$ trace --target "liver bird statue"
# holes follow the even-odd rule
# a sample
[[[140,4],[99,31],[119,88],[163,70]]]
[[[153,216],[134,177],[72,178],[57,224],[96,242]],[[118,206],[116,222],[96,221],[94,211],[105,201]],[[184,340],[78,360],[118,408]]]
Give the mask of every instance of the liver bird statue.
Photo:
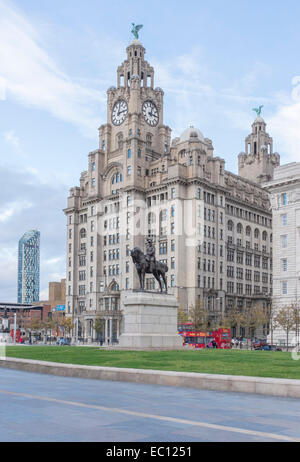
[[[136,39],[139,39],[139,32],[143,27],[143,25],[135,25],[135,23],[132,23],[133,28],[132,29],[131,33],[133,34]]]
[[[262,109],[264,106],[262,105],[260,106],[258,107],[260,108],[253,108],[253,111],[256,112],[257,116],[259,117],[261,115]]]

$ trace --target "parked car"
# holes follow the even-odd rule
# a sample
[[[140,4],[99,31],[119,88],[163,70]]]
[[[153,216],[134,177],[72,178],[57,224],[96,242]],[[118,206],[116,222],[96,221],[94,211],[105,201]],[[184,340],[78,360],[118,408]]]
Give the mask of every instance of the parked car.
[[[62,346],[70,346],[71,344],[70,339],[69,339],[62,337],[56,342],[57,345]]]
[[[257,339],[252,343],[254,348],[257,349],[255,348],[260,348],[265,346],[268,345],[266,339]]]
[[[262,345],[264,346],[256,347],[255,349],[256,351],[260,350],[261,351],[283,351],[278,347],[277,347],[274,345]]]

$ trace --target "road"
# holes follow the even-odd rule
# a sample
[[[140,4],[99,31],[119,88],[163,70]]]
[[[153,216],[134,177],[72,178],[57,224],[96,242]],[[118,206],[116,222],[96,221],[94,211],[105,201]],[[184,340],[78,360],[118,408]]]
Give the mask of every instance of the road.
[[[0,442],[22,441],[61,442],[103,441],[108,442],[241,442],[285,441],[300,440],[300,400],[265,396],[176,388],[119,382],[113,382],[61,377],[24,372],[0,368]]]

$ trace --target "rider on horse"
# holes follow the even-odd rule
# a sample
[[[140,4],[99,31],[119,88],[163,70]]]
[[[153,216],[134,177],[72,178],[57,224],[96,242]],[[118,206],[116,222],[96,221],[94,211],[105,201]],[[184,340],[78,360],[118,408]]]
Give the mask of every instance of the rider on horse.
[[[153,272],[155,269],[156,260],[155,255],[155,247],[154,247],[152,239],[148,238],[147,240],[146,247],[146,257],[145,255],[146,260],[149,264],[150,270],[150,272]]]

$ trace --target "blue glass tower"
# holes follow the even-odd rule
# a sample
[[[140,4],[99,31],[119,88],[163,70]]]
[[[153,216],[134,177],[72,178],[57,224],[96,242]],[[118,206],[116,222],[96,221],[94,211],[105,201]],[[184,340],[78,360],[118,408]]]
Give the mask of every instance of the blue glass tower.
[[[23,237],[19,240],[18,261],[18,303],[28,303],[28,304],[39,301],[40,278],[40,231],[32,230],[24,234]]]

